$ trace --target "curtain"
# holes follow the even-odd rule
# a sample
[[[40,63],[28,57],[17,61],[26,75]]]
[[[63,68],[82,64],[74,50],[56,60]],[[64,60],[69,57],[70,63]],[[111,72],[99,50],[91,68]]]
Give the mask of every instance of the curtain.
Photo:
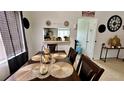
[[[0,29],[3,41],[5,48],[6,53],[8,61],[10,72],[12,74],[22,66],[28,59],[28,53],[26,48],[27,44],[26,46],[26,41],[24,37],[25,37],[22,21],[21,19],[23,18],[21,16],[23,15],[19,12],[15,11],[1,11],[0,14]]]

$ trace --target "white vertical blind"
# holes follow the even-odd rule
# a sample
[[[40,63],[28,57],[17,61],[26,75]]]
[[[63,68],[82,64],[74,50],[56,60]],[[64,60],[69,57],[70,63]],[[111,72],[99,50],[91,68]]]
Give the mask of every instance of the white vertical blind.
[[[6,60],[7,58],[4,45],[3,42],[1,35],[1,32],[0,34],[0,61]]]
[[[7,19],[10,32],[13,45],[13,46],[15,50],[16,55],[17,54],[21,52],[21,50],[20,39],[19,41],[20,37],[18,33],[18,28],[17,27],[16,20],[14,12],[10,11],[11,12],[6,12],[6,15]]]
[[[10,60],[8,59],[13,59],[17,58],[15,56],[19,55],[26,51],[25,48],[24,40],[23,35],[24,35],[23,32],[21,20],[20,12],[9,11],[3,12],[5,11],[0,11],[0,80],[4,80],[6,78],[10,75],[11,69],[9,69],[10,65],[8,67],[8,63]],[[18,61],[16,59],[15,63],[17,62],[18,65]]]
[[[4,80],[6,78],[10,75],[10,73],[8,65],[7,56],[5,50],[5,49],[1,35],[1,32],[0,34],[0,80]]]
[[[9,33],[7,24],[4,12],[2,12],[4,11],[0,12],[0,26],[1,36],[2,36],[5,47],[8,58],[12,56],[14,56],[13,49],[10,36]]]
[[[15,12],[16,21],[18,30],[19,37],[21,42],[20,41],[21,51],[24,52],[25,50],[24,37],[23,32],[22,25],[22,21],[20,20],[21,18],[20,12]]]
[[[23,52],[25,52],[25,47],[24,43],[23,32],[22,28],[20,15],[19,12],[9,11],[5,12],[1,11],[0,14],[0,28],[2,37],[5,47],[8,59],[9,58],[10,58],[19,54]]]

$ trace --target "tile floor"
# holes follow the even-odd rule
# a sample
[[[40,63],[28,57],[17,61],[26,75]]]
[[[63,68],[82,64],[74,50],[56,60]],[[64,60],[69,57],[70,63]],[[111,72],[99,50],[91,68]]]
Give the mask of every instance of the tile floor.
[[[108,59],[106,60],[108,61],[104,62],[100,60],[95,60],[95,63],[99,65],[101,67],[105,69],[104,73],[103,74],[100,79],[100,81],[120,81],[124,80],[124,61],[115,59]]]
[[[123,81],[124,79],[124,61],[115,59],[114,58],[112,59],[107,59],[107,61],[106,62],[99,60],[94,60],[95,63],[101,67],[105,69],[105,70],[100,79],[98,80],[101,81]],[[76,59],[76,61],[74,65],[75,69],[78,63],[78,61],[80,57],[79,54]]]

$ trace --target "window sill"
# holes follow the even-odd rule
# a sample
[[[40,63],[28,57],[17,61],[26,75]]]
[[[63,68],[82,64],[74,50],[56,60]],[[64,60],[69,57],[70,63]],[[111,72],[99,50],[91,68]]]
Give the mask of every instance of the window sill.
[[[1,59],[0,64],[6,63],[4,62],[9,62],[7,61],[10,60],[16,56],[11,56],[13,57],[8,58],[8,60],[4,60],[2,60]],[[26,51],[22,52],[15,55],[17,56],[25,52]]]

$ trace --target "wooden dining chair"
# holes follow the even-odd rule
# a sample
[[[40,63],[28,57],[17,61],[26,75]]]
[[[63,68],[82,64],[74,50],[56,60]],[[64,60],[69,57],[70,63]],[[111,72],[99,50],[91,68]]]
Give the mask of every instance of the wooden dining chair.
[[[55,53],[57,45],[58,44],[47,44],[48,49],[49,47],[50,53]]]
[[[81,62],[82,62],[80,57],[78,64],[77,65],[76,71],[78,74],[81,66]]]
[[[70,46],[69,52],[67,56],[68,59],[71,63],[73,65],[77,55],[77,52],[71,47]]]
[[[78,41],[79,40],[75,40],[74,49],[76,50],[77,45]]]
[[[82,54],[79,61],[79,65],[81,65],[81,67],[80,71],[79,76],[82,81],[98,81],[102,74],[103,74],[104,70],[104,69],[100,67],[96,64],[87,56],[83,54]],[[78,70],[79,72],[79,67]]]

